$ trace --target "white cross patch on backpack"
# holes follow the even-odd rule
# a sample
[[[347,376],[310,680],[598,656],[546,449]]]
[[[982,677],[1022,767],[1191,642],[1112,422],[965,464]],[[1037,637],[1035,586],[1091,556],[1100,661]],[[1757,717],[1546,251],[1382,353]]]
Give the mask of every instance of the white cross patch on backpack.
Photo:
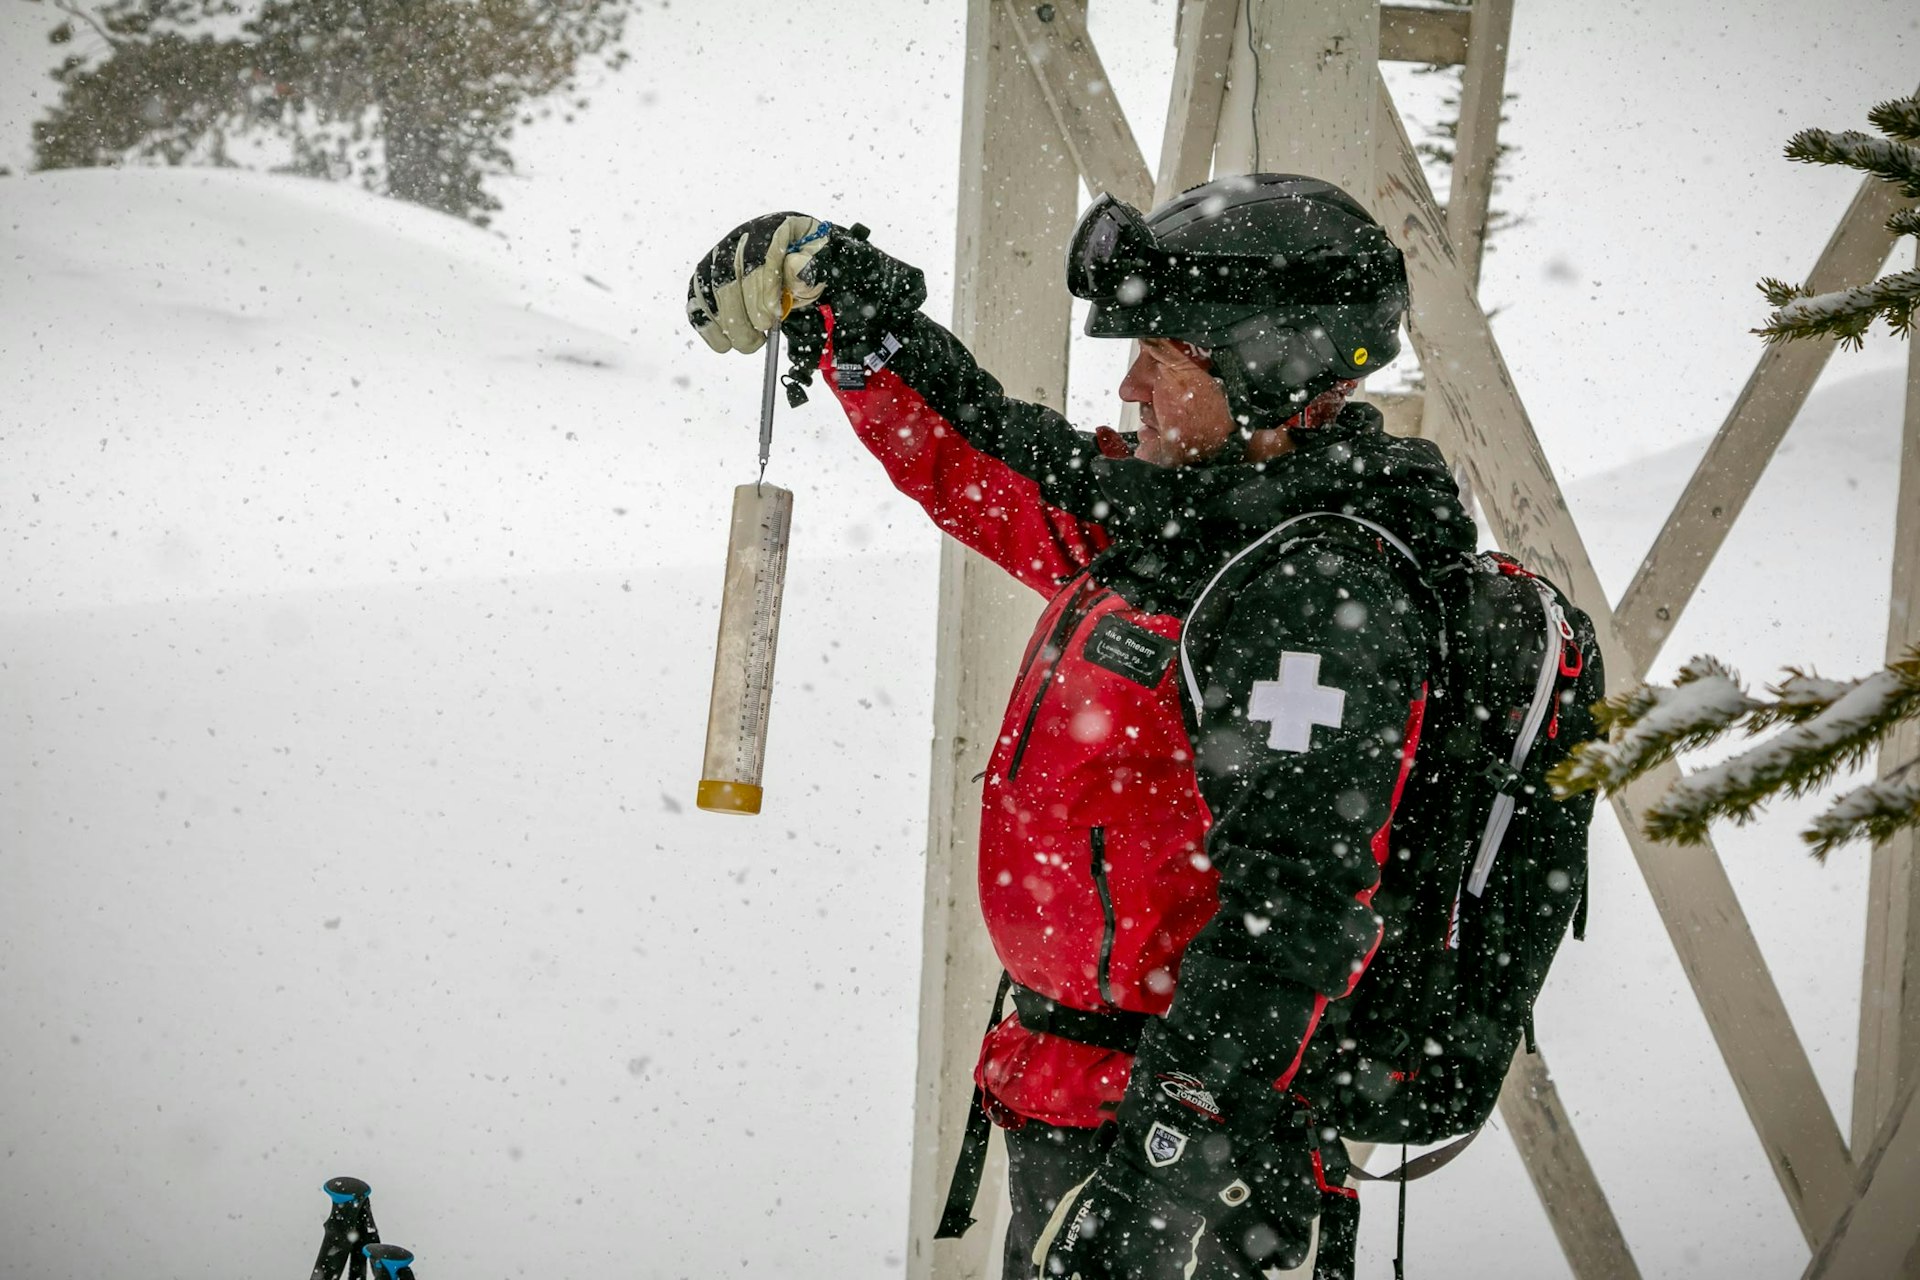
[[[1320,655],[1291,651],[1283,652],[1276,681],[1260,680],[1253,684],[1247,712],[1248,722],[1270,722],[1267,744],[1272,750],[1304,753],[1310,749],[1312,729],[1317,725],[1338,729],[1343,724],[1345,691],[1319,683]]]

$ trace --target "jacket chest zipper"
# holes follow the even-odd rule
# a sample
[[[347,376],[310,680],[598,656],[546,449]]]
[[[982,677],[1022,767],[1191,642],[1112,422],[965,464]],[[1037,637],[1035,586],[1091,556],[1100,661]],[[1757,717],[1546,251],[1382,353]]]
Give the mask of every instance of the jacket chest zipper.
[[[1027,671],[1041,654],[1051,650],[1052,656],[1034,694],[1026,714],[1010,760],[1006,777],[1010,780],[1016,776],[1040,709],[1073,634],[1081,620],[1111,592],[1095,588],[1090,578],[1077,592],[1062,611],[1045,643],[1037,648],[1029,658]]]
[[[1110,987],[1110,968],[1116,930],[1116,917],[1107,876],[1103,828],[1095,826],[1090,831],[1091,872],[1102,911],[1103,923],[1097,966],[1097,988],[1100,998],[1109,1005],[1115,1004]]]

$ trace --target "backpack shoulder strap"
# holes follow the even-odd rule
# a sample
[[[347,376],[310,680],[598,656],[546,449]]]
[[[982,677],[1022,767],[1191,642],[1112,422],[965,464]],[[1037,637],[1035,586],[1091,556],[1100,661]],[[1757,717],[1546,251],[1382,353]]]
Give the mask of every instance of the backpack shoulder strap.
[[[1327,518],[1349,521],[1374,533],[1403,556],[1425,584],[1425,575],[1419,560],[1405,542],[1381,525],[1362,517],[1334,511],[1306,512],[1285,520],[1249,543],[1224,562],[1195,596],[1182,622],[1180,653],[1182,677],[1197,720],[1203,712],[1204,701],[1188,650],[1188,636],[1193,619],[1215,587],[1237,566],[1271,543],[1282,534],[1306,521]]]

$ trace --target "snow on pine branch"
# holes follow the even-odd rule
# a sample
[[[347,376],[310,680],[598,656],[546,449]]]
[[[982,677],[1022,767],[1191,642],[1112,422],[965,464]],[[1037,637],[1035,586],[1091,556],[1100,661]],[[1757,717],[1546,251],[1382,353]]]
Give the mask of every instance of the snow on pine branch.
[[[1561,798],[1597,788],[1611,793],[1678,754],[1713,742],[1745,716],[1765,705],[1750,697],[1731,670],[1711,656],[1700,656],[1681,667],[1673,687],[1645,685],[1607,700],[1594,708],[1598,727],[1611,738],[1580,743],[1548,777]]]
[[[1864,682],[1860,679],[1837,681],[1789,667],[1781,681],[1769,688],[1768,693],[1773,700],[1756,704],[1741,726],[1748,736],[1754,736],[1783,724],[1798,724],[1815,718],[1830,708],[1835,701],[1855,690]]]
[[[1834,848],[1857,839],[1865,839],[1875,844],[1883,843],[1899,830],[1920,824],[1920,762],[1911,762],[1888,776],[1844,794],[1801,835],[1816,858],[1823,860]]]
[[[1904,671],[1897,665],[1861,680],[1814,717],[1790,727],[1763,744],[1684,778],[1645,813],[1648,834],[1660,840],[1691,844],[1703,841],[1714,819],[1729,818],[1743,825],[1771,798],[1779,794],[1800,795],[1827,783],[1837,772],[1861,763],[1875,751],[1882,737],[1897,724],[1920,713],[1920,659],[1913,660]]]
[[[1868,116],[1869,122],[1876,128],[1898,140],[1911,143],[1920,143],[1920,96],[1883,102],[1870,110]]]
[[[1910,198],[1920,198],[1920,147],[1900,141],[1879,138],[1855,131],[1836,133],[1818,129],[1807,129],[1793,136],[1784,152],[1788,159],[1807,163],[1838,164],[1868,172],[1898,186],[1902,194]]]
[[[1597,723],[1607,738],[1578,744],[1548,779],[1561,798],[1587,790],[1618,791],[1682,751],[1702,746],[1736,729],[1752,736],[1786,725],[1776,736],[1723,762],[1684,778],[1644,812],[1648,835],[1681,843],[1700,843],[1713,821],[1727,817],[1744,824],[1774,795],[1802,795],[1870,757],[1898,724],[1920,719],[1920,647],[1883,670],[1856,680],[1833,680],[1790,667],[1764,699],[1750,696],[1727,666],[1711,656],[1695,658],[1682,669],[1673,687],[1641,686],[1595,707]],[[1853,839],[1882,842],[1895,831],[1920,824],[1920,765],[1910,765],[1844,796],[1802,836],[1818,857]]]
[[[1755,333],[1771,343],[1804,338],[1830,338],[1858,349],[1875,319],[1884,319],[1896,335],[1909,335],[1920,303],[1920,271],[1902,271],[1860,286],[1816,294],[1774,278],[1760,280],[1759,288],[1775,310]],[[1856,168],[1892,185],[1907,199],[1920,199],[1920,96],[1881,103],[1869,112],[1870,121],[1889,136],[1883,138],[1856,131],[1802,130],[1791,138],[1784,151],[1791,161]],[[1886,227],[1896,235],[1920,235],[1920,215],[1910,208],[1891,214]]]
[[[1874,320],[1884,318],[1894,334],[1903,336],[1910,331],[1916,309],[1920,309],[1920,270],[1908,270],[1887,275],[1867,285],[1814,295],[1771,278],[1761,281],[1760,290],[1777,309],[1756,332],[1771,343],[1798,338],[1831,337],[1857,350]]]

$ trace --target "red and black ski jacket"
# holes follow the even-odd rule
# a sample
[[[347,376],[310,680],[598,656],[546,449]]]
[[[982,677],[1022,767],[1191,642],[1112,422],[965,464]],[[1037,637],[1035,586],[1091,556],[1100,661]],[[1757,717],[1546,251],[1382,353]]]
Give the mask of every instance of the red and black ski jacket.
[[[1169,469],[1112,456],[1050,408],[1009,398],[952,334],[924,316],[846,305],[817,312],[828,330],[819,362],[854,428],[896,484],[946,532],[1049,598],[1027,648],[983,777],[978,889],[987,927],[1021,1008],[1087,1011],[1120,1022],[1165,1015],[1157,1045],[1229,1046],[1248,1078],[1287,1087],[1326,1003],[1353,991],[1382,935],[1370,901],[1391,846],[1392,814],[1418,745],[1434,623],[1395,539],[1425,561],[1471,549],[1475,535],[1444,462],[1429,443],[1385,436],[1376,410],[1356,403],[1267,464]],[[1031,1028],[1017,1011],[988,1033],[976,1073],[999,1118],[1086,1127],[1112,1118],[1134,1063],[1125,1049]],[[1323,516],[1263,537],[1292,516],[1340,511],[1372,524]],[[1148,1064],[1171,1075],[1180,1062]]]

